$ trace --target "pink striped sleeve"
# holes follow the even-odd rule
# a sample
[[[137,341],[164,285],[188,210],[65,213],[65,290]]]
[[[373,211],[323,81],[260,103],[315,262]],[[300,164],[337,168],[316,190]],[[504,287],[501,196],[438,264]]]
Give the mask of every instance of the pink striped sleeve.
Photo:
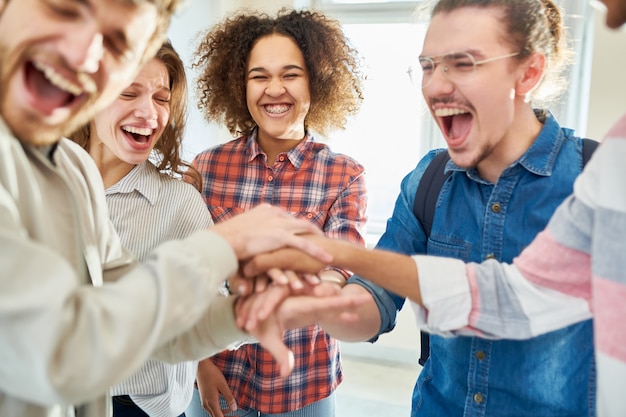
[[[626,317],[626,287],[622,284],[595,276],[593,285],[594,287],[594,299],[598,306],[594,313],[595,318],[594,325],[594,329],[597,349],[611,357],[615,358],[626,363],[626,331],[624,331],[624,317]]]
[[[480,317],[481,311],[481,304],[480,293],[476,276],[476,269],[474,268],[474,264],[468,264],[466,269],[468,281],[470,289],[471,299],[472,299],[471,308],[468,320],[470,328],[477,331],[477,322]]]
[[[584,299],[591,304],[591,282],[589,278],[591,274],[591,260],[589,254],[564,246],[555,240],[549,230],[545,230],[538,235],[532,244],[525,249],[519,257],[514,260],[514,264],[526,279],[537,285],[555,290],[571,296]]]

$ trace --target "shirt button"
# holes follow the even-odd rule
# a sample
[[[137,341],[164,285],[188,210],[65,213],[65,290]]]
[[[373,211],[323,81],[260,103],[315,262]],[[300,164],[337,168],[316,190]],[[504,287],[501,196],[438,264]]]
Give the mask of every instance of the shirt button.
[[[482,394],[481,393],[478,393],[474,394],[473,398],[476,403],[482,403],[484,399]]]
[[[281,162],[285,160],[285,156],[284,155],[280,155],[279,157],[279,161],[281,161]]]
[[[485,259],[495,259],[495,254],[493,253],[489,253],[486,257]]]
[[[477,359],[481,361],[485,359],[485,353],[482,351],[478,351],[475,356],[476,356]]]
[[[312,219],[313,218],[313,214],[311,213],[307,213],[307,217],[308,219]]]
[[[500,213],[502,209],[500,203],[495,203],[491,206],[491,210],[495,213]]]
[[[273,181],[274,177],[270,175],[269,177],[268,175],[268,181]]]

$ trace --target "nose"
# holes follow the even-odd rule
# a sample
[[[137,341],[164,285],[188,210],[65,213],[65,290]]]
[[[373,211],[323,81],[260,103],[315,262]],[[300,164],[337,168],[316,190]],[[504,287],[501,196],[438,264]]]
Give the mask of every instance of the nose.
[[[270,96],[277,97],[285,93],[286,90],[282,81],[280,78],[272,78],[266,88],[265,93]]]
[[[135,117],[146,121],[150,121],[157,120],[158,114],[155,104],[152,99],[149,95],[145,95],[140,98],[137,102],[137,106],[134,112]]]
[[[437,92],[443,91],[444,95],[448,93],[453,89],[453,82],[449,79],[448,74],[448,68],[442,63],[435,63],[430,75],[426,83],[422,85],[422,89],[426,95],[426,90],[428,90],[429,95],[433,95]]]
[[[62,52],[72,69],[76,71],[93,74],[99,70],[100,63],[104,55],[103,36],[99,31],[88,28],[78,33],[68,33],[67,36],[68,39]]]

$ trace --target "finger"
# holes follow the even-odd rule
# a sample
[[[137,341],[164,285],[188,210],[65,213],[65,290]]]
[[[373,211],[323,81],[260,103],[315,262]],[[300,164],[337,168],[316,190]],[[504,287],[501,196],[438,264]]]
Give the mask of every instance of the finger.
[[[221,392],[222,395],[227,405],[227,408],[221,408],[222,413],[226,412],[228,415],[228,413],[236,411],[238,409],[236,401],[230,390],[227,390],[227,392]]]
[[[274,283],[285,285],[289,283],[289,279],[282,269],[278,268],[270,268],[266,273],[272,280]]]
[[[266,350],[272,354],[278,364],[279,370],[281,377],[287,377],[291,372],[293,368],[294,364],[294,359],[293,352],[289,350],[284,343],[282,339],[271,338],[263,343],[261,343]]]
[[[290,287],[296,292],[303,289],[303,284],[300,278],[294,271],[290,270],[283,271],[287,277],[288,278]]]
[[[315,274],[305,273],[303,274],[302,274],[305,280],[312,285],[316,285],[322,282],[319,276]]]
[[[320,246],[312,241],[298,236],[291,235],[286,238],[285,246],[294,248],[299,249],[326,264],[330,264],[333,258],[332,255]]]
[[[234,308],[235,312],[235,323],[238,328],[245,330],[245,325],[249,318],[248,313],[250,309],[248,304],[251,303],[250,298],[253,296],[248,296],[244,297],[239,297],[235,302]]]
[[[230,283],[230,289],[231,293],[239,295],[247,295],[251,293],[253,289],[253,284],[250,279],[244,277],[239,275],[234,276],[229,279]]]
[[[266,274],[262,274],[258,276],[257,276],[254,281],[254,292],[256,293],[260,293],[265,291],[269,285],[270,283],[270,279]]]
[[[263,295],[258,297],[252,304],[251,308],[248,315],[248,321],[246,324],[245,330],[249,332],[253,331],[256,328],[258,321],[266,320],[278,306],[289,294],[289,289],[287,286],[273,285]]]

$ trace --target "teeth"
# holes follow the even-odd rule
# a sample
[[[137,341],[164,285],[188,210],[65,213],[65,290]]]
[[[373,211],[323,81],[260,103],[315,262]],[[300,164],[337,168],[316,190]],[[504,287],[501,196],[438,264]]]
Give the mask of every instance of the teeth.
[[[292,106],[288,105],[265,105],[265,110],[269,113],[274,114],[278,114],[287,112],[290,108]]]
[[[45,77],[54,85],[59,88],[75,96],[80,95],[83,91],[80,87],[70,82],[64,78],[59,74],[52,68],[35,62],[34,67],[43,72]]]
[[[441,109],[436,109],[434,110],[435,116],[440,117],[445,117],[468,113],[466,112],[468,111],[456,108],[443,108]]]
[[[145,136],[150,136],[153,132],[155,130],[148,128],[142,128],[130,126],[125,126],[121,129],[130,133]]]

